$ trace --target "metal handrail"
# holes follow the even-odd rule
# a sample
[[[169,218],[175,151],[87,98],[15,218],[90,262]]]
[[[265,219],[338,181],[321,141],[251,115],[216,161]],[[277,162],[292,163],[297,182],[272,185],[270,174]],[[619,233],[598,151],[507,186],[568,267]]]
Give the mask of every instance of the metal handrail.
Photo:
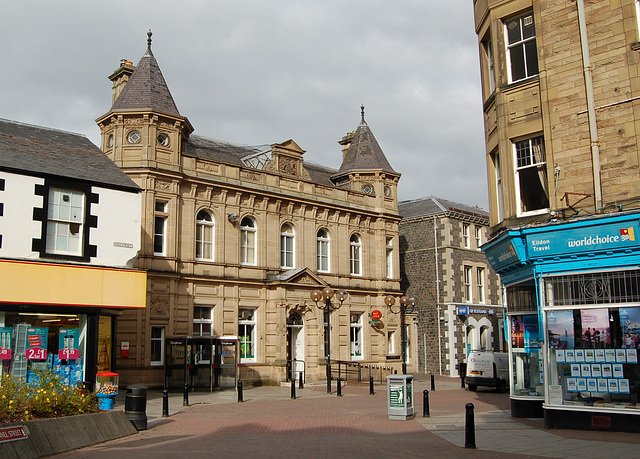
[[[303,373],[303,383],[306,383],[306,364],[305,360],[301,359],[291,359],[287,361],[287,365],[289,366],[290,370],[289,375],[291,379],[292,382],[295,382],[296,378],[293,378],[294,367],[293,363],[296,362],[302,362],[303,366],[302,375]]]
[[[394,372],[394,367],[371,363],[363,363],[352,361],[344,361],[338,360],[331,362],[338,365],[338,376],[341,380],[362,382],[367,381],[372,377],[382,383],[386,383],[386,376],[392,375]]]

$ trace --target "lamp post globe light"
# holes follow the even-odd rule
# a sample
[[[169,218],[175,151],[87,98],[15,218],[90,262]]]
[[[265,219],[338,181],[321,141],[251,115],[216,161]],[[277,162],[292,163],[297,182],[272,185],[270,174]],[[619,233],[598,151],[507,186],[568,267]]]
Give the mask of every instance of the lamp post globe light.
[[[399,300],[399,304],[397,311],[394,307],[396,300],[395,296],[387,295],[384,299],[385,304],[388,306],[392,313],[397,314],[399,313],[401,318],[401,344],[402,366],[402,373],[406,375],[406,346],[407,340],[405,322],[405,316],[414,312],[416,301],[414,297],[409,297],[406,295],[401,296]]]
[[[331,341],[330,334],[331,325],[330,318],[332,310],[339,309],[346,298],[348,294],[345,290],[340,289],[336,292],[328,286],[321,290],[313,290],[310,294],[311,299],[315,302],[317,307],[322,310],[327,314],[327,326],[325,327],[326,355],[326,359],[327,363],[326,367],[327,373],[327,393],[331,394],[331,358],[330,345]],[[338,301],[337,305],[331,301],[335,294]]]

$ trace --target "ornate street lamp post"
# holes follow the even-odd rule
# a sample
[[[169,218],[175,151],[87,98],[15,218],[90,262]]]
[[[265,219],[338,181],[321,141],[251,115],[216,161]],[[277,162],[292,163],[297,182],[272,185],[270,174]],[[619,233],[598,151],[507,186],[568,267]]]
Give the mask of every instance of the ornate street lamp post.
[[[406,374],[406,344],[407,340],[405,322],[405,315],[414,312],[416,299],[414,297],[410,297],[403,295],[399,300],[398,310],[393,309],[397,298],[391,295],[387,295],[384,299],[385,304],[388,306],[392,313],[401,315],[401,344],[402,366],[402,370],[403,374]]]
[[[331,353],[330,351],[331,339],[330,335],[331,323],[330,319],[332,310],[339,309],[347,297],[347,293],[345,290],[341,289],[336,292],[331,288],[327,286],[322,291],[318,290],[313,290],[310,294],[311,299],[315,302],[318,308],[324,311],[323,315],[326,314],[327,326],[325,327],[326,355],[327,363],[326,367],[327,373],[327,393],[331,394]],[[339,303],[335,306],[331,301],[335,294]],[[324,298],[324,302],[320,301]]]

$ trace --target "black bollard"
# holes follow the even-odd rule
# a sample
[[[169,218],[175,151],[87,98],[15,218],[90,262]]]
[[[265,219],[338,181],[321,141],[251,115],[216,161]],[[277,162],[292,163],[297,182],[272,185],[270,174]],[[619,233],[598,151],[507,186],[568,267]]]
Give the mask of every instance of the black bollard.
[[[169,405],[168,390],[164,389],[166,390],[163,390],[163,406],[162,417],[169,417]]]
[[[370,395],[374,395],[374,380],[373,376],[370,376],[369,381],[370,391]]]
[[[299,372],[299,389],[303,389],[304,385],[303,384],[303,371]]]
[[[476,448],[475,436],[474,417],[474,407],[473,403],[467,403],[465,406],[466,411],[465,434],[465,448]]]
[[[463,362],[462,361],[459,365],[459,371],[461,382],[461,388],[464,389],[465,387],[466,368],[467,364]]]
[[[242,382],[240,379],[238,382],[238,402],[243,402],[243,387]]]
[[[294,400],[296,399],[296,388],[295,379],[292,379],[291,382],[291,399]]]
[[[337,396],[340,397],[342,396],[341,387],[341,379],[339,378],[337,378]]]
[[[188,394],[189,390],[188,385],[187,383],[184,384],[183,397],[183,406],[189,406],[189,398]]]
[[[431,374],[431,391],[435,391],[436,390],[435,387],[435,383],[434,374]]]
[[[429,396],[429,391],[425,389],[423,392],[423,417],[430,417]]]

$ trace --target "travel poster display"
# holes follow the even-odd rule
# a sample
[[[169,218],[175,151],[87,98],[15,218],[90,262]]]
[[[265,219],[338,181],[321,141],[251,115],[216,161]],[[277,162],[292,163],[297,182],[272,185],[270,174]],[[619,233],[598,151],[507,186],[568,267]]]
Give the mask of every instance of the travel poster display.
[[[0,360],[10,360],[12,353],[12,348],[11,350],[13,340],[12,339],[13,327],[0,327]]]
[[[585,348],[604,348],[609,347],[611,343],[610,328],[609,313],[608,309],[586,309],[581,311],[582,337]]]
[[[626,349],[637,349],[640,344],[640,308],[620,308],[619,310],[621,327],[623,340],[623,344],[622,347]]]
[[[524,348],[524,326],[522,316],[511,316],[511,343],[513,348]]]
[[[542,347],[542,342],[540,338],[538,316],[536,315],[522,315],[523,323],[523,337],[525,353],[538,353]]]
[[[575,349],[574,326],[573,311],[569,310],[567,311],[551,311],[547,313],[547,317],[549,340],[549,345],[551,349]]]

